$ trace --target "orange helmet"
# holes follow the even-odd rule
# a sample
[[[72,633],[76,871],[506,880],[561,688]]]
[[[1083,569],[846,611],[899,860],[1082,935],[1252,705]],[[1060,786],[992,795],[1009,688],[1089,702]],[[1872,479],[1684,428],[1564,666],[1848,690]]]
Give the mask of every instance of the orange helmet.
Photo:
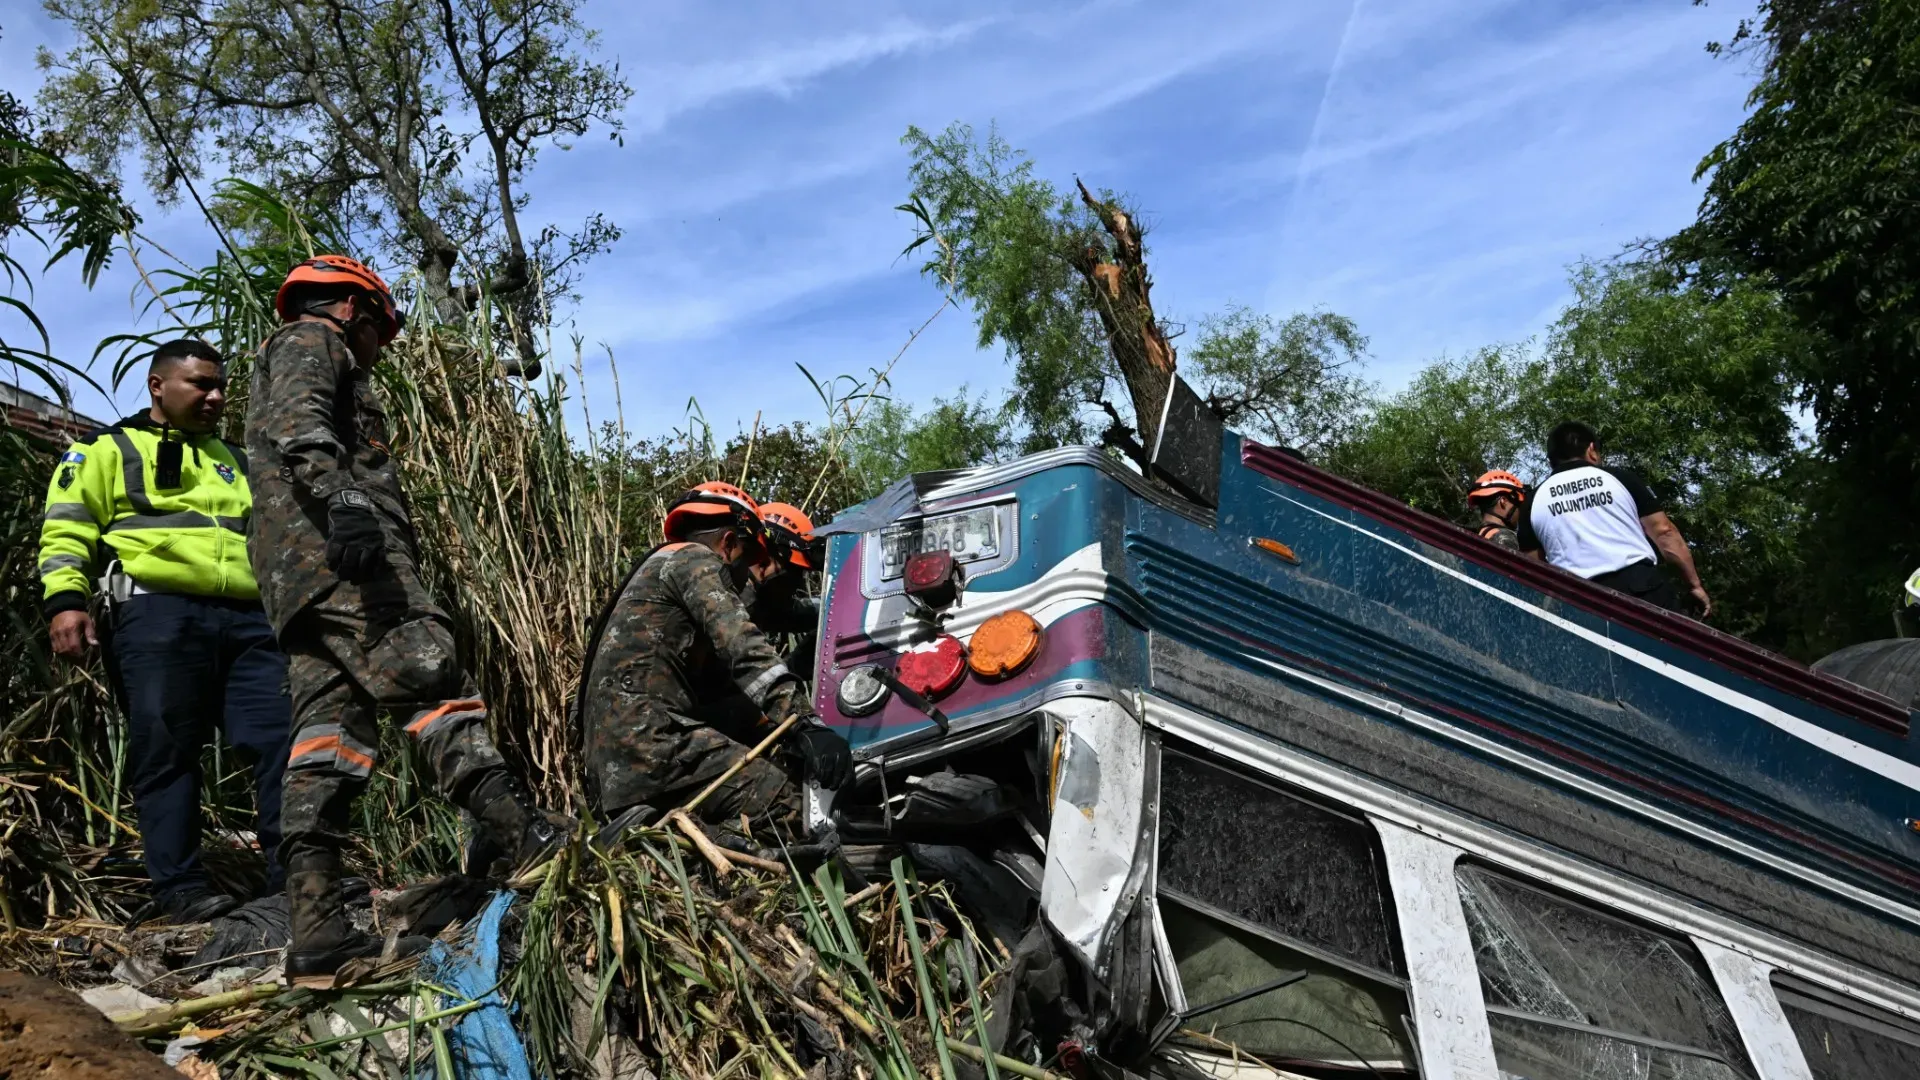
[[[669,509],[664,522],[664,534],[668,541],[679,541],[692,533],[731,525],[764,542],[766,535],[757,502],[737,486],[721,481],[709,481],[697,485],[675,501]]]
[[[762,505],[758,513],[767,530],[775,557],[790,565],[803,570],[819,569],[823,563],[823,544],[814,537],[812,521],[797,507],[786,503],[773,502]]]
[[[1514,498],[1516,502],[1524,503],[1526,496],[1526,489],[1524,483],[1512,473],[1496,469],[1487,472],[1478,477],[1468,495],[1469,499],[1507,494]]]
[[[303,261],[292,268],[276,294],[275,310],[284,321],[290,321],[305,312],[290,310],[289,293],[296,285],[339,286],[345,285],[358,288],[373,300],[383,324],[380,339],[383,346],[392,341],[404,328],[405,316],[396,303],[386,283],[361,262],[345,256],[329,254]]]

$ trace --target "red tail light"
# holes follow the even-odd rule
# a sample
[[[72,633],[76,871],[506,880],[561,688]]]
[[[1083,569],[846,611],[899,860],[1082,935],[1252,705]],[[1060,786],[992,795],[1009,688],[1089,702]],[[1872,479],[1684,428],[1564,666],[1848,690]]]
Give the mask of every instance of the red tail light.
[[[903,575],[905,592],[931,608],[941,608],[952,604],[959,594],[959,570],[950,551],[942,549],[923,552],[910,557],[905,566]]]

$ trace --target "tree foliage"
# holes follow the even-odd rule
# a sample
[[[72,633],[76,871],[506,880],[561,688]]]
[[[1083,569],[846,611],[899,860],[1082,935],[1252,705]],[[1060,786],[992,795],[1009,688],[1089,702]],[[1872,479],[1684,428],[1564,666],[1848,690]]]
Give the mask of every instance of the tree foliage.
[[[1371,391],[1361,375],[1368,343],[1352,320],[1326,310],[1296,313],[1282,320],[1238,306],[1202,319],[1196,344],[1186,352],[1185,376],[1225,422],[1270,442],[1311,452],[1335,445],[1357,419]]]
[[[90,288],[108,264],[120,239],[139,223],[115,186],[75,168],[37,139],[27,108],[10,93],[0,92],[0,273],[6,277],[7,289],[0,297],[0,314],[8,320],[0,325],[0,360],[43,382],[66,402],[68,376],[90,381],[82,368],[52,353],[48,332],[31,306],[34,279],[71,255],[79,256],[81,282]],[[23,238],[37,246],[46,256],[36,269],[23,260],[18,244]],[[37,344],[26,343],[8,324],[26,323]]]
[[[848,453],[848,470],[859,499],[873,496],[894,480],[912,473],[963,468],[999,460],[1005,457],[1007,418],[1003,410],[989,406],[984,399],[970,399],[964,387],[951,398],[935,398],[931,406],[921,411],[898,401],[882,401],[853,433]]]
[[[1364,485],[1392,495],[1418,508],[1446,517],[1464,520],[1465,497],[1475,477],[1491,468],[1513,468],[1523,460],[1531,443],[1518,416],[1518,402],[1528,365],[1520,350],[1489,346],[1467,358],[1439,361],[1419,371],[1405,389],[1374,402],[1339,439],[1316,456],[1321,464]]]
[[[942,251],[921,268],[973,305],[980,348],[1001,347],[1015,366],[1009,407],[1022,453],[1097,440],[1142,463],[1173,366],[1172,325],[1154,315],[1138,218],[1126,199],[1110,191],[1066,193],[1035,173],[1033,161],[990,128],[984,140],[967,124],[955,123],[937,135],[908,128],[910,207],[923,222],[918,246],[937,237]],[[1205,319],[1186,374],[1222,418],[1291,444],[1318,446],[1334,438],[1365,393],[1356,373],[1367,344],[1351,321],[1330,312],[1303,313],[1282,320],[1237,307]]]
[[[1465,497],[1473,478],[1489,468],[1507,468],[1536,483],[1549,471],[1542,444],[1545,433],[1561,420],[1580,419],[1600,431],[1609,459],[1642,471],[1694,549],[1703,579],[1716,599],[1715,625],[1802,656],[1817,655],[1831,640],[1821,617],[1806,608],[1804,538],[1808,518],[1805,497],[1811,463],[1794,424],[1794,385],[1788,373],[1811,340],[1774,293],[1744,281],[1719,291],[1680,282],[1660,264],[1645,261],[1579,265],[1572,276],[1573,298],[1540,347],[1489,347],[1466,359],[1436,363],[1417,374],[1408,388],[1375,404],[1347,439],[1329,448],[1322,461],[1334,470],[1425,510],[1467,522]]]
[[[1828,471],[1815,489],[1817,530],[1808,543],[1822,565],[1823,603],[1857,635],[1883,627],[1886,587],[1920,562],[1920,448],[1911,412],[1920,392],[1920,120],[1920,1],[1765,0],[1721,51],[1759,58],[1760,73],[1746,121],[1698,167],[1708,181],[1698,220],[1665,245],[1672,262],[1717,287],[1741,281],[1772,290],[1817,343],[1792,353],[1791,376],[1810,408]]]
[[[505,301],[517,328],[539,321],[547,301],[568,290],[580,261],[609,244],[619,231],[596,214],[571,233],[546,225],[529,235],[520,220],[528,205],[525,178],[540,149],[580,137],[598,123],[617,135],[629,89],[616,68],[587,59],[595,37],[577,21],[578,0],[47,0],[47,10],[72,28],[77,43],[63,55],[42,51],[41,63],[50,73],[40,100],[53,125],[50,137],[100,175],[113,176],[127,150],[142,151],[147,182],[163,200],[178,199],[209,162],[302,204],[322,205],[355,230],[372,232],[370,247],[403,251],[417,268],[423,296],[442,321],[453,322],[491,296]]]
[[[1103,242],[1102,229],[1088,208],[1034,173],[1033,162],[992,129],[981,142],[970,125],[955,123],[936,136],[911,126],[903,139],[909,150],[911,199],[926,210],[930,229],[951,247],[953,291],[973,305],[981,349],[1000,346],[1014,363],[1012,406],[1023,427],[1022,452],[1087,441],[1098,428],[1098,410],[1122,408],[1125,400],[1085,283],[1073,262],[1082,250]],[[930,278],[945,273],[948,263],[936,257],[922,268]]]

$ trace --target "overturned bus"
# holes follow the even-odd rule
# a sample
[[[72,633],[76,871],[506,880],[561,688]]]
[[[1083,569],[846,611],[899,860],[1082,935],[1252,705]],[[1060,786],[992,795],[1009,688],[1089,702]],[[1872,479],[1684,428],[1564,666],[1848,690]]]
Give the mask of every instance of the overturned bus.
[[[1199,418],[1163,436],[1152,483],[1093,449],[1067,448],[985,468],[911,478],[832,522],[815,679],[818,711],[855,746],[859,777],[834,808],[846,852],[904,850],[1008,950],[989,1033],[1000,1046],[1089,1075],[1825,1080],[1920,1077],[1920,766],[1905,706],[1495,546]]]

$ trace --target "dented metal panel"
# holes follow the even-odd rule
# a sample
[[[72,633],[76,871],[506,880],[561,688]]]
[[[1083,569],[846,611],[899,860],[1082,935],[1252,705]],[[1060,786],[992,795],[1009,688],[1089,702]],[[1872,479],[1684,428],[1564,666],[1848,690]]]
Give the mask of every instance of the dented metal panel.
[[[1115,702],[1100,699],[1072,698],[1052,703],[1048,710],[1063,722],[1041,899],[1044,916],[1091,970],[1102,968],[1109,944],[1128,908],[1130,879],[1141,859],[1146,809],[1148,746],[1144,726]]]

